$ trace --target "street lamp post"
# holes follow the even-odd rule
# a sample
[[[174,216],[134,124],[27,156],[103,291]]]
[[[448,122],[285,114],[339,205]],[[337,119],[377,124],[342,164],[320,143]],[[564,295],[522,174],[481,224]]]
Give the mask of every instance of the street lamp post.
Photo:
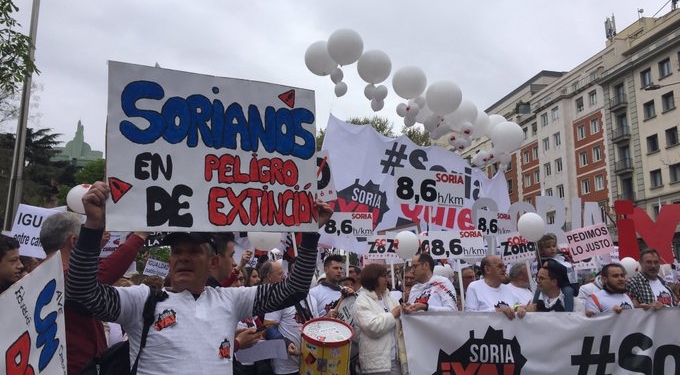
[[[674,82],[672,83],[660,85],[658,84],[650,84],[644,87],[643,90],[648,91],[653,91],[658,90],[662,88],[678,84],[680,84],[680,82]]]

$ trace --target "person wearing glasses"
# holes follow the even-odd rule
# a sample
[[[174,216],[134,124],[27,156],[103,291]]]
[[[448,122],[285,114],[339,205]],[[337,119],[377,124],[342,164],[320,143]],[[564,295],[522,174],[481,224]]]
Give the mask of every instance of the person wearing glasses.
[[[507,318],[511,320],[515,318],[515,306],[518,306],[518,302],[512,291],[503,281],[506,278],[505,265],[500,257],[491,255],[482,259],[481,263],[481,267],[483,278],[472,282],[468,287],[465,302],[465,311],[478,312],[502,312]]]
[[[456,301],[455,289],[449,279],[433,274],[434,266],[434,259],[427,253],[422,253],[414,256],[412,260],[412,264],[414,275],[414,284],[409,294],[408,302],[404,307],[403,311],[408,314],[419,311],[458,311]]]
[[[546,312],[550,311],[561,312],[584,312],[585,305],[577,302],[578,299],[574,300],[572,305],[568,306],[563,291],[563,287],[569,283],[565,268],[554,262],[545,262],[539,270],[535,279],[539,290],[538,297],[533,300],[531,304],[518,308],[517,314],[521,317],[527,312]]]

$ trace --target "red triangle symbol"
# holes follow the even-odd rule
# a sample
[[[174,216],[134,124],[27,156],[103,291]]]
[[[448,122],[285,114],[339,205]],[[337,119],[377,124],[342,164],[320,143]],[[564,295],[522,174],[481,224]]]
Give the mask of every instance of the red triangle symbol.
[[[294,108],[295,104],[295,92],[294,90],[290,90],[286,92],[279,95],[278,98],[285,103],[288,107],[293,108]]]
[[[111,177],[108,179],[111,192],[111,196],[114,203],[117,203],[122,197],[124,195],[132,188],[132,185],[117,178]]]

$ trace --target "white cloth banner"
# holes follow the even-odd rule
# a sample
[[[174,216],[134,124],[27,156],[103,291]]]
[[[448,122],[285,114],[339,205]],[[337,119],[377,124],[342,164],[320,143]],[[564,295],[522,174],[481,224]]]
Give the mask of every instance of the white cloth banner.
[[[66,347],[64,313],[64,280],[60,253],[58,252],[32,272],[13,285],[0,296],[0,326],[2,330],[0,337],[0,371],[7,374],[44,374],[49,375],[66,374]]]
[[[322,149],[328,151],[331,168],[338,199],[331,203],[335,212],[372,212],[376,231],[386,231],[413,230],[414,226],[420,226],[420,230],[474,230],[471,207],[478,198],[486,197],[494,200],[498,205],[498,212],[507,212],[510,205],[504,173],[500,173],[490,180],[481,169],[471,167],[460,155],[437,146],[422,147],[415,144],[405,136],[390,138],[377,133],[371,126],[359,126],[346,123],[330,115]],[[455,198],[459,206],[443,207],[431,207],[421,204],[399,204],[396,198],[396,182],[394,176],[396,167],[414,170],[428,170],[444,172],[449,176],[455,173],[463,182],[462,196]],[[321,232],[322,236],[320,242],[326,245],[339,247],[362,254],[366,252],[367,246],[355,242],[350,247],[347,240]]]
[[[666,308],[656,312],[639,309],[627,310],[619,314],[605,314],[590,318],[574,313],[529,313],[522,319],[509,320],[502,313],[419,313],[402,316],[403,326],[410,373],[415,375],[428,374],[478,374],[529,375],[560,374],[569,375],[642,373],[647,374],[680,374],[680,325],[676,324],[680,311],[676,308]]]

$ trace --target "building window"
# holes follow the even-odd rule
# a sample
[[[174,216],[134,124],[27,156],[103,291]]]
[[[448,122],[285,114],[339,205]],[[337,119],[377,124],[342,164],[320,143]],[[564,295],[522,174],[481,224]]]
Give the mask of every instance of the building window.
[[[644,103],[643,106],[644,120],[647,120],[656,116],[654,102],[652,99],[651,101]]]
[[[670,110],[675,109],[674,94],[672,91],[668,93],[663,95],[662,95],[661,99],[662,103],[662,108],[663,112],[669,111]]]
[[[555,160],[555,164],[556,172],[561,172],[563,169],[562,160],[563,159],[559,158]]]
[[[588,96],[589,104],[590,106],[594,106],[597,105],[597,94],[595,90],[594,90],[590,92],[589,91]]]
[[[527,140],[528,138],[528,128],[524,127],[522,128],[524,135],[524,140]]]
[[[564,189],[563,185],[557,185],[556,188],[557,192],[557,196],[560,198],[564,198],[565,194],[564,193]]]
[[[678,144],[678,136],[677,127],[671,127],[673,128],[666,129],[665,133],[666,135],[666,147],[670,147],[675,145]]]
[[[581,97],[576,100],[576,107],[577,113],[583,112],[584,110],[584,104],[583,97]]]
[[[548,124],[548,115],[549,114],[545,113],[541,115],[541,122],[542,126],[547,126]]]
[[[590,189],[590,180],[588,179],[585,179],[581,180],[581,194],[588,194],[591,192]]]
[[[513,192],[513,181],[512,179],[508,179],[507,182],[508,190],[508,194],[512,194]]]
[[[546,176],[550,176],[551,174],[551,163],[545,163],[543,167]]]
[[[596,134],[600,131],[600,124],[599,119],[592,119],[590,122],[590,129],[591,135]]]
[[[643,88],[648,86],[652,83],[651,68],[648,68],[640,73],[640,77],[641,87]]]
[[[671,75],[672,71],[670,60],[669,58],[668,58],[658,63],[659,71],[659,77],[660,79],[668,76]]]
[[[621,114],[616,117],[616,121],[617,129],[626,129],[628,125],[627,122],[627,117],[625,114]]]
[[[660,212],[661,206],[657,204],[652,206],[653,214],[653,219],[656,220],[657,220]]]
[[[671,183],[675,183],[680,182],[680,162],[669,166],[670,177],[670,181]]]
[[[531,174],[527,174],[525,175],[524,176],[524,186],[525,188],[530,186],[531,184]]]
[[[588,161],[587,152],[584,151],[579,154],[580,166],[582,167],[588,165]]]
[[[539,183],[540,181],[540,171],[538,170],[537,169],[534,173],[534,183]]]
[[[580,140],[584,139],[586,136],[585,125],[581,124],[583,125],[578,125],[577,130],[577,139]]]
[[[524,151],[523,154],[523,164],[525,164],[529,163],[530,159],[530,155],[529,151]]]
[[[553,138],[555,146],[557,147],[561,145],[561,133],[559,132],[553,134]]]
[[[662,177],[661,170],[657,169],[650,172],[650,183],[652,188],[657,188],[662,186]]]
[[[555,222],[555,212],[553,211],[546,213],[546,224],[554,224]]]
[[[647,137],[647,146],[648,150],[647,153],[651,153],[659,151],[658,135],[654,133],[654,135]]]
[[[597,162],[601,160],[602,158],[602,154],[601,147],[599,146],[595,146],[592,151],[593,153],[593,162]]]
[[[533,151],[533,158],[534,160],[538,160],[538,146],[534,147],[532,151]]]
[[[532,135],[535,135],[537,132],[537,123],[532,123]]]
[[[551,188],[549,188],[545,190],[545,195],[548,196],[553,196],[553,189]]]
[[[594,179],[595,191],[599,191],[604,189],[604,175],[596,175]]]
[[[544,151],[545,150],[549,150],[550,146],[549,138],[547,137],[545,138],[543,138],[542,142]]]
[[[559,107],[555,107],[551,109],[551,117],[552,121],[560,120],[559,119]]]

